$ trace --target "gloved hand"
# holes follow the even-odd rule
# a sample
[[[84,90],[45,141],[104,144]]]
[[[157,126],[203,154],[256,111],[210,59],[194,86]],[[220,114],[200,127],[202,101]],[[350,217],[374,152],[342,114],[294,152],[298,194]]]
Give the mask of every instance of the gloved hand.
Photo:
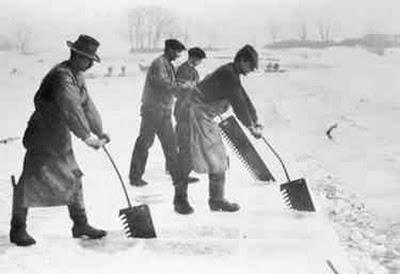
[[[106,144],[110,142],[111,140],[110,135],[108,133],[104,133],[103,131],[103,133],[99,135],[99,139],[105,143],[103,144]]]
[[[92,134],[90,134],[90,136],[83,141],[90,147],[94,148],[95,149],[99,149],[103,144],[104,146],[105,142],[99,139],[96,135]]]
[[[252,134],[254,138],[258,139],[262,137],[262,132],[263,126],[259,124],[255,124],[254,126],[249,127],[249,130],[251,134]]]

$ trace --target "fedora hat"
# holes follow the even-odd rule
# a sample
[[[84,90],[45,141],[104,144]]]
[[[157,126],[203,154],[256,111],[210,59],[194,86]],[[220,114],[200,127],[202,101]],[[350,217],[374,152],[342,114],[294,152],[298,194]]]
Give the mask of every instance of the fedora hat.
[[[95,39],[87,35],[80,35],[76,41],[75,42],[67,41],[66,43],[69,48],[73,51],[79,54],[89,58],[97,62],[101,62],[99,57],[96,53],[98,47],[100,43]]]

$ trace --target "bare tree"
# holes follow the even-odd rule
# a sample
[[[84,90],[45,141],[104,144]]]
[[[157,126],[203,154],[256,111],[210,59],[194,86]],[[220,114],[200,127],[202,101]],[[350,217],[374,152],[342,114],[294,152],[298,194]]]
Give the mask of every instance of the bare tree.
[[[17,25],[16,34],[16,45],[19,52],[23,54],[27,53],[29,44],[30,42],[32,32],[31,27],[24,23],[21,23]]]
[[[324,25],[322,21],[319,21],[318,24],[318,31],[319,37],[321,42],[325,42],[326,40],[324,28]]]
[[[129,24],[128,27],[129,36],[130,48],[130,52],[133,52],[134,50],[134,45],[133,47],[134,41],[134,28],[132,24]]]
[[[146,6],[145,8],[144,6],[145,26],[145,30],[146,48],[151,49],[149,48],[154,48],[153,38],[156,21],[156,17],[157,18],[159,13],[159,9],[158,7],[150,6]]]
[[[178,35],[181,31],[178,23],[178,19],[176,15],[171,11],[167,9],[158,6],[157,11],[155,18],[155,30],[153,40],[153,46],[156,47],[160,45],[162,39],[165,38],[176,37],[180,35]]]
[[[143,11],[142,7],[138,7],[136,8],[131,10],[128,15],[129,33],[131,45],[131,51],[142,48],[144,44],[143,39],[144,17]]]
[[[178,37],[181,33],[178,22],[178,18],[174,13],[167,9],[159,6],[147,5],[149,6],[138,6],[129,12],[129,34],[131,45],[131,51],[138,49],[154,49],[160,46],[161,39],[169,37]]]
[[[328,20],[324,21],[320,20],[318,23],[318,31],[319,37],[321,42],[328,42],[333,40],[334,39],[333,34],[333,25],[331,20]]]
[[[300,40],[305,41],[307,40],[307,24],[304,22],[300,24],[300,28],[299,35]]]
[[[278,25],[274,24],[270,24],[269,27],[269,32],[273,43],[275,43],[277,39],[279,31],[279,29]]]
[[[325,26],[324,30],[325,32],[325,37],[327,42],[332,41],[332,34],[331,29],[332,27],[330,23],[327,23]]]

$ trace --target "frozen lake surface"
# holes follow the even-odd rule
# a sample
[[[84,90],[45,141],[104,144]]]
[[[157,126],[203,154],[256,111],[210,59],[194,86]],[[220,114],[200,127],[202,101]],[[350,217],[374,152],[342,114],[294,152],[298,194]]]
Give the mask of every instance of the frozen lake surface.
[[[189,194],[195,206],[196,213],[188,217],[177,216],[172,209],[172,189],[169,178],[163,173],[164,159],[158,143],[152,148],[146,175],[151,185],[142,189],[130,189],[130,193],[141,202],[149,202],[161,239],[148,241],[138,240],[126,241],[121,234],[116,214],[120,208],[125,207],[121,191],[109,164],[102,153],[92,151],[77,141],[75,147],[77,158],[84,172],[86,202],[92,222],[111,231],[109,238],[94,244],[70,239],[67,212],[60,209],[33,209],[28,226],[39,242],[37,246],[22,251],[8,244],[7,240],[11,191],[9,181],[9,174],[19,175],[24,152],[19,142],[0,146],[1,163],[0,172],[0,261],[5,270],[15,270],[15,263],[20,273],[42,273],[46,269],[53,273],[56,266],[65,264],[62,256],[67,249],[69,259],[80,262],[73,268],[59,273],[76,273],[76,269],[85,269],[96,263],[100,265],[97,273],[108,273],[118,265],[122,271],[131,261],[130,271],[139,266],[157,273],[159,267],[150,263],[154,259],[166,268],[164,273],[179,273],[185,270],[177,263],[183,257],[202,272],[225,267],[227,273],[265,273],[267,265],[281,273],[292,273],[295,262],[299,262],[296,273],[305,273],[325,267],[325,254],[332,254],[342,267],[347,267],[330,226],[334,227],[351,261],[359,273],[390,273],[399,269],[400,239],[400,186],[397,182],[399,178],[400,129],[397,120],[400,109],[400,78],[396,76],[400,68],[400,52],[393,50],[380,57],[359,49],[336,48],[325,50],[264,51],[260,56],[278,58],[286,73],[264,73],[265,59],[261,61],[260,71],[245,78],[243,82],[258,111],[260,119],[265,125],[264,132],[284,159],[293,178],[304,177],[312,188],[318,202],[319,212],[314,216],[292,214],[283,207],[275,186],[267,186],[253,180],[232,154],[232,167],[228,174],[228,195],[240,202],[243,208],[239,214],[211,214],[206,207],[206,179],[202,177],[202,182],[192,186]],[[154,56],[105,56],[101,64],[93,68],[87,82],[89,90],[103,117],[105,127],[112,135],[111,150],[122,171],[127,174],[130,155],[139,127],[139,108],[144,76],[138,69],[138,62],[149,62]],[[49,54],[24,56],[0,52],[4,64],[0,70],[0,98],[1,130],[0,138],[22,136],[26,122],[33,109],[32,99],[41,79],[50,67],[63,59]],[[256,146],[279,182],[285,181],[280,166],[263,144],[256,141]],[[211,54],[200,69],[202,75],[229,60],[212,56],[232,56],[233,52]],[[123,64],[127,66],[127,77],[103,77],[109,64],[117,68]],[[321,247],[321,239],[332,241],[332,249]],[[334,124],[338,127],[332,130],[332,140],[327,138],[325,131]],[[40,260],[49,267],[34,266],[35,260]],[[246,262],[251,263],[255,270],[249,271]],[[17,259],[21,252],[24,259],[22,263]],[[84,254],[87,259],[79,259]]]

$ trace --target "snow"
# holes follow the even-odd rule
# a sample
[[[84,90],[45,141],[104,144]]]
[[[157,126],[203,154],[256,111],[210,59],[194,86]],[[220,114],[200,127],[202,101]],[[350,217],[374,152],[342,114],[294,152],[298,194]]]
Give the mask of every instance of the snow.
[[[237,214],[211,213],[207,207],[207,177],[202,175],[200,183],[190,185],[189,195],[196,212],[188,217],[174,214],[172,203],[173,191],[169,177],[164,173],[164,158],[158,141],[152,148],[145,177],[151,184],[143,188],[127,188],[134,203],[149,203],[158,236],[157,240],[125,239],[117,215],[119,210],[127,205],[117,178],[103,152],[90,149],[76,139],[74,143],[77,158],[85,174],[84,180],[85,200],[90,222],[94,225],[108,230],[109,234],[104,240],[90,241],[72,239],[70,232],[71,223],[65,208],[31,209],[27,227],[38,243],[30,248],[20,248],[8,243],[11,196],[9,175],[20,175],[24,151],[19,141],[0,146],[0,273],[205,273],[334,273],[325,262],[329,259],[340,273],[397,273],[399,269],[400,237],[399,214],[400,210],[398,177],[399,131],[397,121],[400,100],[396,89],[400,84],[396,73],[400,64],[400,51],[392,50],[382,58],[360,49],[336,48],[323,50],[302,49],[279,51],[262,51],[261,57],[277,57],[286,73],[263,73],[263,60],[259,71],[243,79],[244,84],[255,104],[265,128],[264,133],[285,161],[292,179],[304,177],[311,190],[318,213],[298,213],[290,211],[284,206],[277,185],[254,181],[235,156],[231,153],[231,168],[228,172],[227,195],[231,199],[239,202],[242,208]],[[89,72],[88,88],[102,115],[105,127],[111,134],[112,142],[108,148],[126,179],[131,151],[139,129],[139,107],[144,75],[138,68],[138,63],[149,63],[155,54],[117,56],[107,56]],[[0,138],[22,136],[26,123],[33,109],[32,99],[41,79],[51,66],[67,57],[67,53],[28,55],[0,52],[3,63],[0,69],[0,97],[1,131]],[[255,141],[255,145],[279,183],[285,181],[280,164],[260,141]],[[211,53],[199,71],[203,75],[227,61],[232,51]],[[119,65],[127,65],[127,77],[103,77],[110,64],[118,74]],[[332,131],[333,141],[327,138],[325,131],[335,122],[339,126]]]

